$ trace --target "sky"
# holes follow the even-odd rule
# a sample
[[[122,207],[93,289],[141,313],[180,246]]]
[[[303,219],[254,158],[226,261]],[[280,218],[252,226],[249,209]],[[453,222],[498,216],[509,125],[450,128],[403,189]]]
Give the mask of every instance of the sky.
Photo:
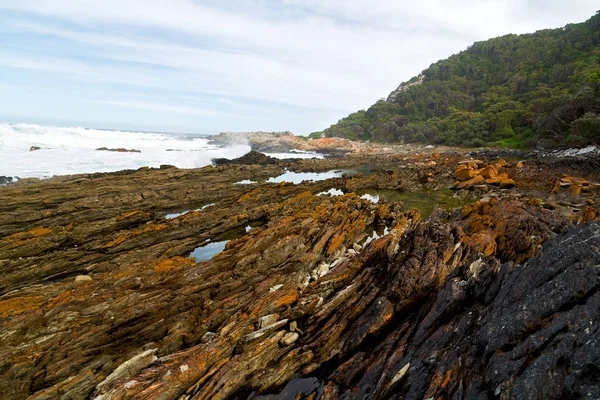
[[[596,0],[419,0],[108,0],[0,0],[0,121],[103,128],[211,134],[223,131],[290,131],[302,135],[325,128],[352,112],[366,108],[435,62],[467,48],[473,42],[510,33],[524,33],[585,21],[600,8]]]

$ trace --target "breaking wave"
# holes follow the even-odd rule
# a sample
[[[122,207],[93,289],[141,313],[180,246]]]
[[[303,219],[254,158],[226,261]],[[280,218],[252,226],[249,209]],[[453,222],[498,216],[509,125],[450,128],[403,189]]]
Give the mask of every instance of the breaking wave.
[[[207,138],[163,133],[154,133],[91,129],[79,127],[59,127],[28,124],[10,124],[0,123],[0,176],[36,177],[43,178],[59,175],[96,172],[108,172],[126,169],[136,169],[144,166],[157,167],[163,164],[169,164],[181,168],[196,168],[210,164],[212,158],[237,158],[250,151],[250,146],[242,144],[228,147],[221,147],[209,144]],[[102,147],[113,149],[119,148],[139,150],[141,152],[116,152],[95,150]],[[30,151],[31,146],[40,147],[38,151]]]

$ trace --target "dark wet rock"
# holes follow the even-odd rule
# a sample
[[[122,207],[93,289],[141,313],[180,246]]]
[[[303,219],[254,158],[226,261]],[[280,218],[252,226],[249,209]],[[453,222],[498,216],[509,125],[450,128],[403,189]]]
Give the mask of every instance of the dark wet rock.
[[[96,149],[98,151],[102,151],[119,152],[124,153],[122,152],[141,153],[141,151],[136,149],[115,148],[113,148],[101,147]]]
[[[252,151],[236,159],[218,158],[212,160],[214,165],[218,166],[235,164],[242,165],[250,165],[255,164],[260,165],[277,164],[279,160],[256,151]]]
[[[30,151],[34,151],[42,149],[40,148],[42,147],[35,146],[31,146],[29,150]]]
[[[511,263],[502,265],[486,258],[475,260],[480,263],[477,274],[465,266],[455,269],[437,292],[407,314],[396,317],[387,331],[368,341],[366,346],[345,355],[332,370],[325,370],[320,382],[330,387],[332,399],[394,398],[405,399],[443,398],[489,399],[495,398],[516,399],[531,399],[598,398],[600,382],[597,366],[600,360],[600,331],[597,321],[600,316],[599,273],[597,266],[600,262],[600,224],[593,223],[579,226],[548,241],[540,255],[521,265]]]
[[[7,176],[0,176],[0,185],[6,185],[12,183],[13,183],[17,180],[13,177]]]

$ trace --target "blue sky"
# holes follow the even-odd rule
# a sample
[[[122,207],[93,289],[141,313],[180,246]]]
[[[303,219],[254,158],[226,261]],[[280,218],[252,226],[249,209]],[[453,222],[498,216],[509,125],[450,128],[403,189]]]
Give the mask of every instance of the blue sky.
[[[365,108],[436,61],[464,49],[473,42],[509,33],[522,33],[584,21],[595,13],[598,7],[597,0],[460,1],[308,0],[224,0],[220,1],[164,0],[0,0],[0,121],[122,129],[202,133],[261,130],[270,131],[290,130],[297,134],[305,134],[325,128],[351,112]]]

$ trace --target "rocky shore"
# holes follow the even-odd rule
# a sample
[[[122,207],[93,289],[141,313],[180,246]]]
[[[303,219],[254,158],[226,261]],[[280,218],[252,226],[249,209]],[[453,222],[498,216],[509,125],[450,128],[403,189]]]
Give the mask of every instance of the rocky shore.
[[[324,160],[276,160],[253,153],[241,159],[189,171],[172,167],[61,177],[43,181],[23,180],[0,189],[0,398],[13,399],[449,399],[600,399],[600,268],[600,160],[595,152],[574,157],[497,158],[498,154],[429,150],[421,152],[372,150]],[[289,173],[335,171],[335,178],[295,184],[268,179]],[[447,197],[451,206],[436,207],[425,217],[425,206],[412,198],[431,193]],[[202,261],[189,256],[196,249],[223,242],[223,251]]]

